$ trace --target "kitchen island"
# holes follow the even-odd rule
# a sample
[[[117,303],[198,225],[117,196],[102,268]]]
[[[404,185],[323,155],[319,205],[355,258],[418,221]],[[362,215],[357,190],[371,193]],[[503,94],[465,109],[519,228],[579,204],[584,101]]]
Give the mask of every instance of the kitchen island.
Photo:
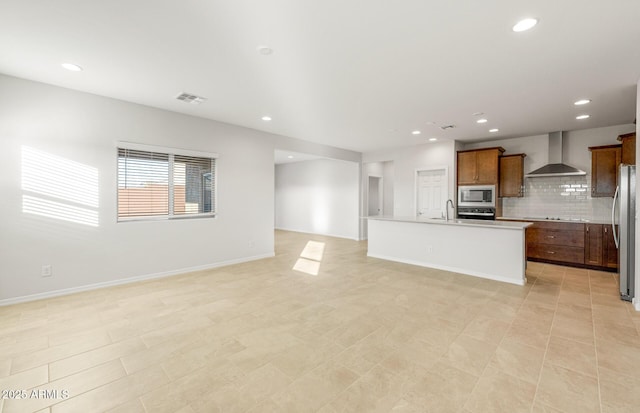
[[[526,222],[498,221],[456,219],[448,220],[410,217],[377,216],[368,218],[368,256],[388,260],[460,273],[514,284],[525,285],[526,250],[525,229],[533,224]]]

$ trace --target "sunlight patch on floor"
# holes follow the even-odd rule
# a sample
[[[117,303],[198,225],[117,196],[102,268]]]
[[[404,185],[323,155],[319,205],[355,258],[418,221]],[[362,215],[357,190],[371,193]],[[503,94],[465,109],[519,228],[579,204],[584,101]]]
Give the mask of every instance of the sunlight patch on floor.
[[[324,242],[309,241],[300,255],[300,257],[305,258],[316,261],[322,261],[325,246]]]
[[[325,242],[308,241],[299,258],[294,265],[293,270],[316,276],[319,274],[320,264],[323,258],[325,245]]]

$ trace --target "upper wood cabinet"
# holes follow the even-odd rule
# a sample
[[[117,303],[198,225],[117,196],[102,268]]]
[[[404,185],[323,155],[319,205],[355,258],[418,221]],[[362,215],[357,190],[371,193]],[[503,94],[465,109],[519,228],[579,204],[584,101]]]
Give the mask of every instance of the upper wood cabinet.
[[[504,155],[499,158],[499,197],[523,197],[524,161],[525,154],[515,154],[513,155]]]
[[[500,147],[493,147],[480,149],[461,151],[457,151],[457,181],[458,185],[499,185],[499,158],[505,150]]]
[[[621,141],[622,147],[621,161],[623,164],[634,165],[636,164],[636,132],[625,134],[618,136],[618,141]]]
[[[613,197],[616,189],[617,181],[618,169],[621,162],[621,145],[608,145],[604,146],[589,147],[592,157],[591,182],[591,197]]]

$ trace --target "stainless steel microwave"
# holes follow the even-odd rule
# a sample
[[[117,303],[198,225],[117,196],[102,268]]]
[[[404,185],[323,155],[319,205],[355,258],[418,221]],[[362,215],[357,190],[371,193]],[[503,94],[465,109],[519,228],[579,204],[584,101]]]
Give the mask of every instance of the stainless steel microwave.
[[[496,185],[474,185],[472,186],[458,186],[458,192],[457,205],[461,207],[495,207],[496,195]]]

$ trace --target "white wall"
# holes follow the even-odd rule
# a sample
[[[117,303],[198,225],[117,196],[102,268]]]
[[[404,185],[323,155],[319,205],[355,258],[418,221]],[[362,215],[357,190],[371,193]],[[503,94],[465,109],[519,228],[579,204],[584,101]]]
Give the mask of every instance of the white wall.
[[[276,149],[315,155],[330,159],[341,160],[360,163],[361,159],[361,153],[349,150],[323,145],[311,142],[293,138],[280,135],[272,135]]]
[[[112,283],[132,277],[177,272],[191,268],[206,267],[273,254],[274,178],[273,157],[275,136],[257,131],[29,81],[0,75],[0,188],[2,195],[0,206],[0,303],[31,295],[104,283]],[[116,140],[218,153],[218,217],[214,219],[197,219],[149,222],[116,223]],[[98,169],[99,226],[95,227],[22,213],[21,149],[29,147]],[[53,265],[53,277],[40,277],[43,264]]]
[[[363,205],[362,216],[367,216],[368,188],[368,179],[370,176],[377,177],[381,177],[383,180],[383,203],[382,207],[384,215],[392,215],[394,208],[394,183],[395,179],[394,172],[395,169],[393,161],[388,161],[384,162],[371,162],[362,165]]]
[[[359,183],[360,165],[356,162],[322,159],[318,160],[282,164],[275,167],[275,227],[281,229],[334,236],[359,240]]]
[[[360,232],[360,239],[368,239],[367,223],[368,209],[368,200],[370,196],[368,192],[369,188],[369,183],[368,181],[370,176],[379,177],[383,178],[383,215],[394,215],[394,203],[395,167],[393,161],[386,161],[382,162],[370,162],[362,164],[362,174],[361,189],[362,187],[361,199]]]
[[[395,170],[394,161],[387,161],[383,163],[383,211],[386,213],[392,213],[394,210],[394,192]]]
[[[416,177],[416,170],[443,167],[447,168],[449,198],[454,199],[455,185],[455,151],[456,146],[454,141],[444,141],[410,147],[398,148],[364,153],[362,158],[363,164],[376,162],[393,161],[394,183],[394,209],[393,214],[385,210],[385,214],[399,216],[416,216],[415,205],[416,193],[415,183]]]

